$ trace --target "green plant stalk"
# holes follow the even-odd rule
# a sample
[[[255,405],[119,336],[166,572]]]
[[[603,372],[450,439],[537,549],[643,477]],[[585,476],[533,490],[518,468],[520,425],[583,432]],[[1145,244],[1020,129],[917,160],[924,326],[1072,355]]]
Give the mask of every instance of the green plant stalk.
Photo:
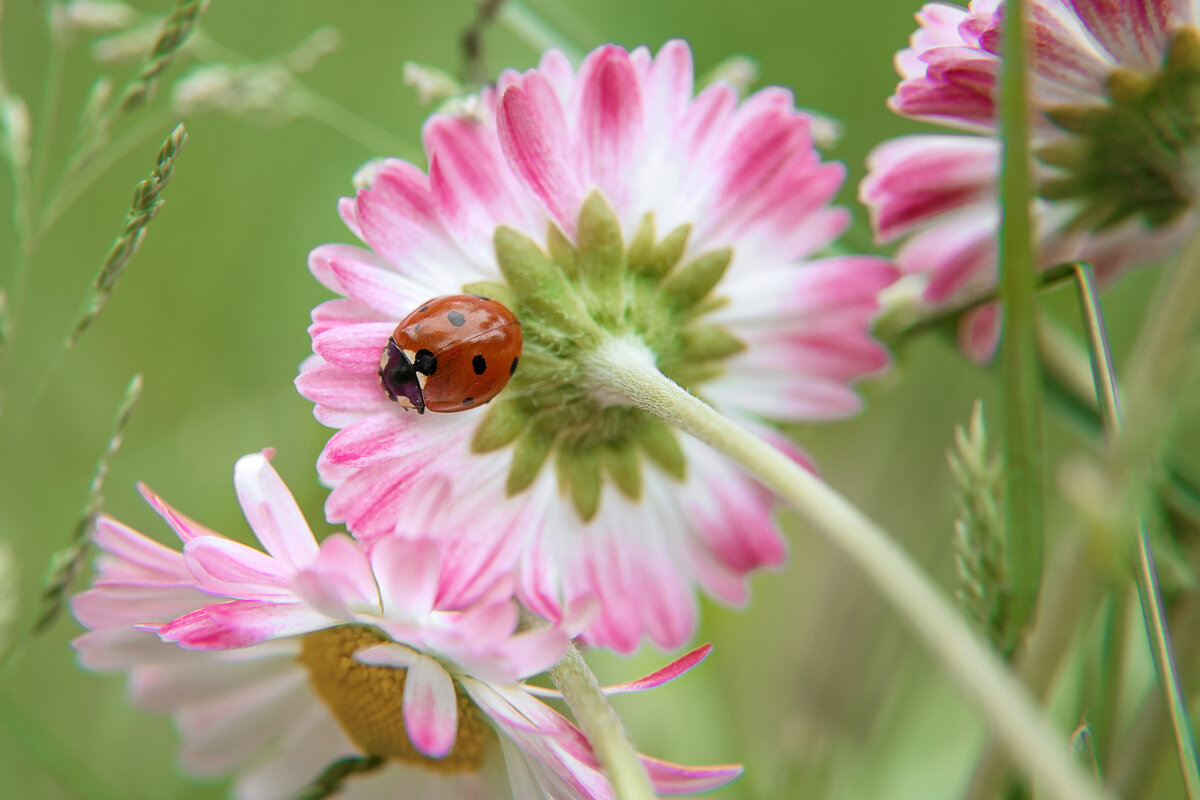
[[[626,339],[610,339],[591,352],[586,368],[594,395],[608,402],[632,404],[672,424],[722,453],[798,511],[805,522],[839,548],[866,576],[929,650],[935,661],[983,717],[993,734],[1007,747],[1014,761],[1049,797],[1067,800],[1110,796],[1076,765],[1066,747],[1066,734],[1053,729],[1025,689],[993,651],[970,630],[954,605],[937,589],[887,533],[842,496],[778,450],[731,422],[662,374],[644,343]]]
[[[602,691],[596,679],[574,645],[569,645],[563,659],[550,670],[550,676],[579,723],[608,779],[618,800],[654,800],[655,795],[646,772],[619,717]]]
[[[1015,630],[1026,629],[1036,607],[1041,580],[1043,553],[1043,497],[1042,402],[1037,348],[1034,261],[1030,215],[1031,187],[1023,0],[1008,0],[1005,8],[1001,122],[1004,147],[1001,187],[1000,285],[1004,319],[1000,353],[1004,382],[1004,453],[1006,465],[1005,508],[1006,552],[1011,589],[1010,615]]]
[[[1200,797],[1200,760],[1187,706],[1187,701],[1175,662],[1165,609],[1145,525],[1139,516],[1135,544],[1135,576],[1139,597],[1156,670],[1169,712],[1187,795],[1192,800]],[[1118,389],[1101,308],[1090,266],[1079,264],[1076,269],[1077,283],[1095,375],[1096,391],[1106,428],[1111,436],[1118,436],[1122,423]]]

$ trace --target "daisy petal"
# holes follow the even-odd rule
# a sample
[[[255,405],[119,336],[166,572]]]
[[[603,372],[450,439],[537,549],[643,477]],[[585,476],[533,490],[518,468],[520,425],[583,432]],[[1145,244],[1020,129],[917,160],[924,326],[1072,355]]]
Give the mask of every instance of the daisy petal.
[[[453,683],[448,673],[434,659],[419,657],[406,673],[402,709],[405,731],[416,749],[430,758],[441,758],[447,755],[453,747],[456,739],[458,720],[458,706]]]
[[[693,669],[706,659],[713,649],[712,644],[705,644],[690,651],[669,664],[650,674],[633,681],[602,687],[605,694],[612,695],[641,692],[660,686],[675,680]]]
[[[250,646],[270,639],[297,635],[327,627],[331,623],[328,618],[297,603],[282,603],[236,600],[207,606],[155,629],[164,641],[176,643],[184,648],[200,650],[223,650]]]
[[[312,564],[318,553],[318,545],[294,498],[273,468],[264,453],[243,456],[235,466],[235,485],[240,503],[250,525],[267,552],[293,569],[302,569]]]

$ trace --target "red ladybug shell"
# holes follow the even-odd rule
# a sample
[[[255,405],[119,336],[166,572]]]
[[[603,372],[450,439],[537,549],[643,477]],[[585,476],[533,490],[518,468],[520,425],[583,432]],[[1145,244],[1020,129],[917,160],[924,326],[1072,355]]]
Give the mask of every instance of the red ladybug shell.
[[[490,299],[476,295],[448,295],[429,300],[398,323],[382,354],[380,368],[381,381],[389,396],[404,406],[423,413],[426,408],[435,412],[458,412],[486,403],[502,390],[517,367],[523,343],[520,323],[506,307]]]

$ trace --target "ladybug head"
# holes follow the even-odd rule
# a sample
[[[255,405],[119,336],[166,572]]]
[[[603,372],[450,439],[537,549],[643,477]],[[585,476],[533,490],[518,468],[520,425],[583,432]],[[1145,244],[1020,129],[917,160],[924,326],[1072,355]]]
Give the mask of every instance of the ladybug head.
[[[424,414],[425,406],[422,389],[413,365],[405,354],[390,338],[381,356],[379,373],[381,382],[390,399],[407,408],[414,409]]]

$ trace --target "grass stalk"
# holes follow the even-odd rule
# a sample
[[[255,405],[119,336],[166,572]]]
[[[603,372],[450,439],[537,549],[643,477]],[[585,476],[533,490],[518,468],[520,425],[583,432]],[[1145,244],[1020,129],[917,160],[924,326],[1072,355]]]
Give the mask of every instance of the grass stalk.
[[[1200,759],[1187,705],[1187,700],[1175,661],[1165,608],[1146,527],[1139,516],[1134,546],[1135,576],[1139,598],[1156,671],[1169,713],[1188,799],[1200,798]],[[1118,387],[1101,306],[1090,266],[1080,263],[1076,268],[1077,285],[1094,369],[1096,392],[1105,426],[1111,437],[1118,436],[1123,425]]]
[[[85,308],[66,343],[67,348],[73,346],[94,321],[107,302],[125,268],[140,247],[148,225],[161,208],[164,201],[161,197],[162,191],[173,175],[174,163],[186,142],[188,133],[181,122],[173,128],[159,150],[155,166],[150,175],[137,185],[123,231],[112,244],[108,254],[95,279]]]
[[[118,115],[126,114],[147,103],[156,91],[162,74],[173,62],[179,50],[190,36],[200,15],[208,5],[207,0],[179,0],[178,4],[165,21],[162,30],[138,75],[125,87],[117,111]]]

